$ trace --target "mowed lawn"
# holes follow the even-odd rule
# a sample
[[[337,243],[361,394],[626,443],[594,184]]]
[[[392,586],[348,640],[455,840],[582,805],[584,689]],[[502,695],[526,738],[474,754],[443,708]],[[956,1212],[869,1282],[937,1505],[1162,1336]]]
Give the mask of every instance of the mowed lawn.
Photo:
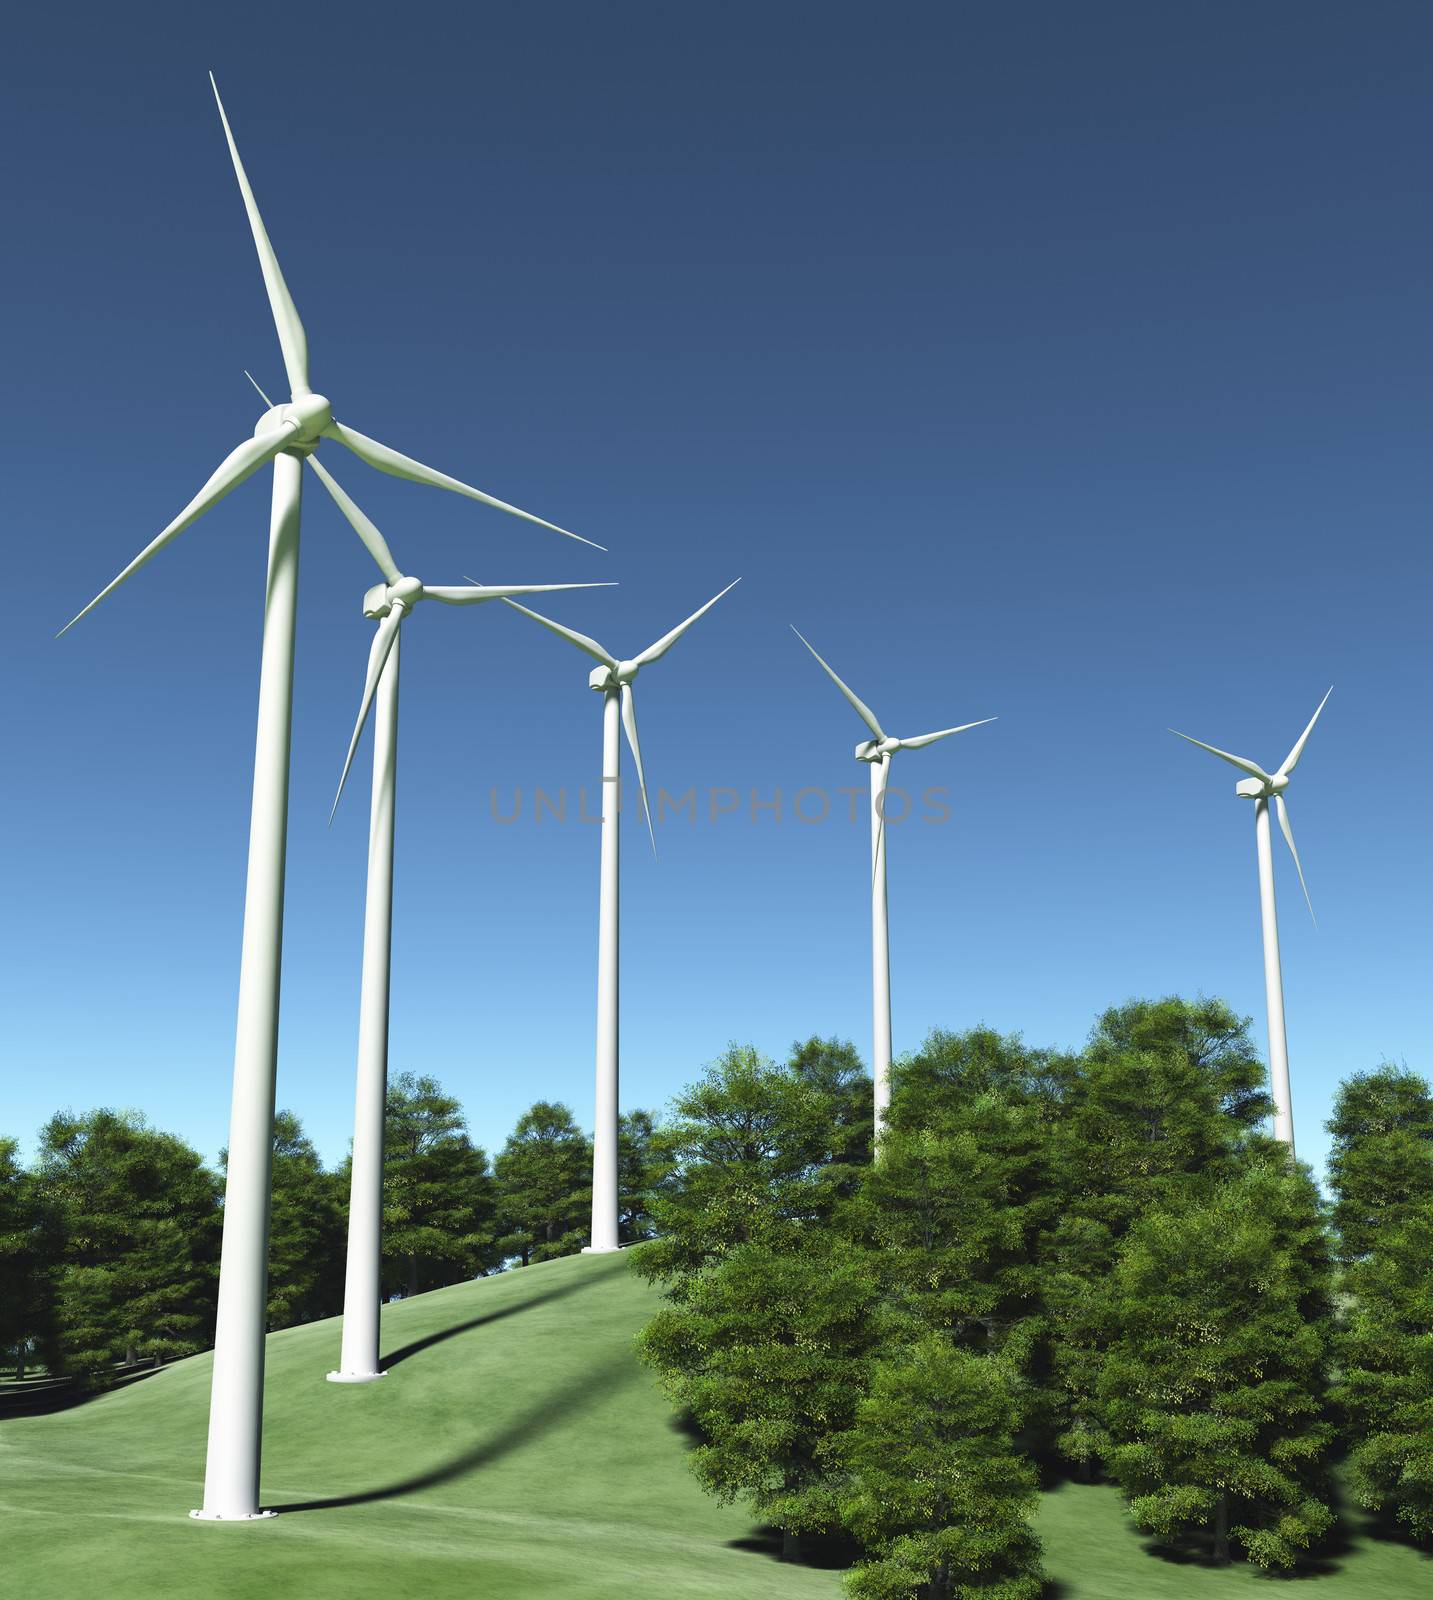
[[[263,1501],[283,1514],[256,1524],[195,1524],[184,1513],[200,1502],[210,1360],[199,1356],[73,1411],[0,1423],[0,1591],[24,1600],[226,1600],[230,1597],[463,1600],[669,1600],[720,1595],[736,1600],[840,1596],[839,1573],[779,1563],[747,1515],[703,1496],[683,1463],[686,1443],[650,1373],[635,1362],[632,1338],[657,1301],[620,1257],[575,1257],[436,1292],[384,1310],[384,1345],[391,1376],[367,1387],[324,1382],[339,1353],[337,1322],[284,1331],[269,1338]],[[1146,1554],[1112,1490],[1070,1485],[1045,1497],[1040,1522],[1058,1600],[1152,1600],[1232,1594],[1264,1581],[1244,1567],[1220,1571],[1171,1564]],[[1398,1544],[1355,1539],[1300,1591],[1323,1600],[1433,1594],[1433,1563]]]

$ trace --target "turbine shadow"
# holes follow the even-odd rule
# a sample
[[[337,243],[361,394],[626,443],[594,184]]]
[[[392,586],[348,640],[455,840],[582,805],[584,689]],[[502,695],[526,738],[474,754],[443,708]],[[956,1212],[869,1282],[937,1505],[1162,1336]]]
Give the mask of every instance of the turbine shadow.
[[[381,1367],[390,1368],[441,1343],[485,1325],[516,1315],[530,1308],[556,1300],[577,1292],[597,1280],[592,1276],[587,1276],[509,1305],[477,1316],[463,1323],[443,1329],[407,1344],[380,1358]]]
[[[459,1479],[512,1453],[611,1394],[610,1380],[633,1373],[635,1360],[626,1352],[599,1372],[585,1372],[552,1394],[541,1404],[516,1415],[492,1437],[429,1470],[378,1488],[311,1500],[275,1505],[269,1509],[285,1513],[334,1509],[403,1497]]]

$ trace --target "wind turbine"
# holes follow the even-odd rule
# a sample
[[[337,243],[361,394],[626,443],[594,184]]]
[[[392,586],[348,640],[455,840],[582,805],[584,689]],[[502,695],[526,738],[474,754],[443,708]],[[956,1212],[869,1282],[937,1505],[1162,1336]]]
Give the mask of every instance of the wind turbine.
[[[1294,1151],[1294,1134],[1269,816],[1269,800],[1273,800],[1281,829],[1293,858],[1311,918],[1314,914],[1283,795],[1316,722],[1333,690],[1330,686],[1304,730],[1278,769],[1271,775],[1256,763],[1172,729],[1168,730],[1250,775],[1236,784],[1235,795],[1254,801],[1271,1081],[1274,1104],[1274,1137]]]
[[[463,607],[512,596],[611,585],[561,584],[433,586],[400,572],[380,531],[315,457],[309,462],[351,525],[375,557],[385,581],[372,586],[363,597],[363,615],[378,624],[371,647],[362,698],[330,819],[337,809],[363,728],[377,696],[375,725],[348,1240],[340,1368],[327,1374],[329,1382],[367,1383],[385,1375],[379,1364],[382,1189],[389,1025],[395,805],[401,623],[413,607],[425,598]]]
[[[620,719],[635,763],[642,803],[655,855],[656,849],[636,722],[633,683],[641,669],[664,656],[674,643],[741,579],[737,579],[635,658],[621,661],[593,639],[508,599],[505,603],[565,639],[599,663],[588,676],[589,688],[603,695],[603,730],[596,1065],[591,1241],[583,1253],[609,1253],[619,1249],[617,1149],[619,1077],[619,911]]]
[[[274,471],[225,1203],[203,1509],[190,1514],[202,1520],[246,1520],[270,1514],[259,1509],[269,1202],[279,1002],[302,464],[324,438],[335,440],[383,472],[454,491],[558,532],[565,532],[335,421],[329,400],[310,389],[307,338],[263,223],[215,85],[215,98],[252,232],[290,386],[290,401],[267,409],[251,438],[233,449],[181,513],[60,632],[64,633],[241,482],[272,460]]]
[[[885,801],[891,758],[899,750],[921,748],[949,736],[998,719],[990,718],[909,738],[897,738],[886,734],[870,708],[858,697],[793,625],[793,630],[867,726],[873,737],[856,745],[855,758],[870,765],[872,874],[871,883],[872,939],[873,1037],[872,1056],[875,1134],[878,1140],[884,1129],[891,1096],[892,1037],[885,832]]]

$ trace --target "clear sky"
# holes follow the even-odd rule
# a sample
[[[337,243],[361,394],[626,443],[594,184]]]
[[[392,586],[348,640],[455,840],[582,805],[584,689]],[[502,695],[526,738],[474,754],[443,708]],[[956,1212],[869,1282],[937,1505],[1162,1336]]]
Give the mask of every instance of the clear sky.
[[[226,1136],[268,505],[266,476],[252,479],[61,642],[52,634],[174,515],[260,412],[241,369],[278,389],[281,359],[205,74],[212,66],[311,343],[314,381],[351,424],[611,547],[607,557],[439,492],[380,477],[331,444],[323,458],[384,530],[405,569],[431,582],[620,580],[621,588],[553,599],[549,609],[629,656],[739,574],[745,580],[638,685],[648,779],[702,808],[660,827],[658,862],[632,813],[624,838],[623,1104],[660,1105],[733,1038],[777,1054],[813,1030],[869,1043],[868,840],[838,789],[866,779],[851,753],[863,729],[788,630],[794,621],[898,734],[998,715],[997,723],[895,761],[918,803],[889,839],[896,1049],[977,1022],[1075,1046],[1107,1003],[1174,991],[1223,995],[1265,1034],[1252,816],[1232,770],[1169,736],[1169,724],[1273,766],[1335,683],[1289,798],[1320,927],[1315,932],[1276,838],[1299,1151],[1318,1162],[1337,1079],[1388,1057],[1430,1071],[1429,452],[1433,12],[1418,4],[1252,5],[469,5],[278,7],[21,8],[6,25],[3,475],[9,591],[0,1130],[26,1137],[59,1106],[134,1105],[215,1157]],[[490,1148],[534,1097],[561,1097],[590,1119],[598,837],[575,813],[599,773],[600,712],[583,657],[509,612],[424,607],[405,626],[391,1068],[437,1074]],[[304,525],[279,1099],[338,1160],[351,1127],[369,747],[332,830],[325,826],[368,651],[368,558],[310,475]],[[569,793],[568,822],[533,819],[535,786]],[[800,788],[832,794],[826,822],[792,819]],[[949,789],[949,821],[921,821],[924,787]],[[711,818],[712,790],[736,791],[740,809]]]

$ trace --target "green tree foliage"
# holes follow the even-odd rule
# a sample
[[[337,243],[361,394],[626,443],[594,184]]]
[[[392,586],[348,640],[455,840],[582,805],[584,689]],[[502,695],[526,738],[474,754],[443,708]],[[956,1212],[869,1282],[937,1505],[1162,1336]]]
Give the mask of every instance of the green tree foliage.
[[[1003,1363],[956,1347],[934,1332],[876,1365],[867,1395],[858,1405],[853,1425],[832,1444],[851,1475],[842,1511],[869,1554],[847,1577],[847,1591],[858,1600],[1037,1600],[1043,1589],[1039,1542],[1030,1525],[1037,1496],[1034,1471],[1012,1442],[1021,1421],[1017,1382]]]
[[[936,1033],[898,1069],[888,1126],[877,1162],[869,1168],[847,1222],[879,1254],[890,1312],[900,1314],[914,1338],[923,1329],[943,1329],[957,1344],[979,1351],[1002,1349],[1016,1331],[1028,1352],[1039,1312],[1038,1232],[1052,1210],[1047,1155],[1051,1061],[1014,1039],[979,1028],[967,1034]]]
[[[1433,1248],[1433,1098],[1425,1081],[1403,1070],[1387,1067],[1355,1077],[1342,1086],[1329,1127],[1335,1138],[1331,1167],[1348,1302],[1339,1340],[1341,1380],[1336,1392],[1351,1445],[1349,1462],[1352,1491],[1362,1505],[1393,1514],[1419,1541],[1433,1542]]]
[[[14,1139],[0,1138],[0,1360],[14,1360],[17,1377],[23,1377],[28,1359],[33,1355],[43,1362],[53,1360],[53,1286],[49,1260],[51,1237],[43,1225],[40,1188],[18,1159],[18,1144]]]
[[[179,1138],[153,1130],[137,1113],[99,1110],[83,1116],[59,1113],[40,1131],[38,1173],[54,1230],[56,1315],[60,1361],[67,1372],[90,1377],[127,1359],[171,1359],[205,1348],[212,1336],[220,1222],[218,1183],[194,1151]]]
[[[870,1162],[873,1133],[873,1083],[855,1046],[848,1041],[814,1036],[793,1044],[788,1064],[791,1074],[823,1095],[831,1109],[830,1162],[849,1168],[848,1187]]]
[[[637,1110],[620,1115],[618,1133],[619,1243],[636,1243],[653,1237],[654,1224],[650,1208],[652,1194],[664,1177],[667,1167],[655,1148],[655,1119],[650,1111]]]
[[[517,1258],[524,1265],[581,1251],[588,1238],[592,1173],[592,1147],[567,1105],[540,1101],[523,1114],[496,1159],[498,1254],[503,1259]]]
[[[345,1242],[344,1214],[338,1176],[325,1171],[319,1156],[294,1113],[280,1109],[275,1116],[272,1160],[267,1302],[268,1327],[272,1330],[337,1314],[342,1310]],[[220,1158],[227,1172],[227,1150]]]
[[[1325,1499],[1323,1459],[1332,1433],[1326,1415],[1331,1258],[1317,1192],[1308,1176],[1274,1148],[1242,1174],[1210,1183],[1204,1195],[1148,1215],[1131,1229],[1114,1270],[1110,1296],[1111,1348],[1099,1384],[1112,1443],[1106,1463],[1129,1497],[1135,1524],[1171,1544],[1198,1543],[1208,1532],[1216,1562],[1229,1560],[1231,1538],[1259,1566],[1292,1567],[1333,1521]]]
[[[745,1500],[762,1519],[782,1529],[787,1556],[801,1534],[838,1525],[840,1477],[822,1443],[849,1426],[869,1358],[875,1279],[863,1254],[814,1224],[805,1232],[801,1250],[757,1240],[738,1243],[685,1280],[683,1299],[662,1309],[639,1337],[640,1354],[659,1369],[670,1397],[702,1428],[703,1440],[691,1453],[691,1465],[702,1485],[723,1501]]]
[[[1153,1209],[1177,1204],[1195,1179],[1234,1172],[1261,1139],[1254,1129],[1271,1112],[1262,1066],[1249,1038],[1248,1025],[1217,1000],[1133,1000],[1102,1014],[1081,1057],[1056,1074],[1059,1115],[1051,1125],[1049,1198],[1056,1202],[1055,1220],[1045,1239],[1044,1290],[1048,1316],[1051,1419],[1061,1452],[1089,1472],[1108,1442],[1097,1391],[1109,1334],[1107,1284],[1122,1241],[1133,1223]]]
[[[470,1142],[460,1104],[431,1077],[405,1073],[389,1083],[386,1104],[383,1194],[383,1282],[385,1292],[411,1295],[483,1273],[497,1265],[500,1258],[494,1244],[495,1189],[485,1152]],[[348,1193],[348,1173],[343,1174],[342,1193]]]
[[[698,1422],[705,1438],[691,1459],[701,1482],[725,1498],[745,1498],[763,1518],[782,1528],[788,1549],[801,1533],[834,1526],[839,1515],[834,1460],[818,1455],[819,1443],[849,1422],[870,1352],[870,1308],[877,1286],[868,1255],[828,1226],[853,1181],[851,1107],[860,1104],[859,1065],[849,1047],[816,1040],[788,1065],[777,1065],[750,1047],[732,1046],[678,1098],[655,1143],[671,1170],[652,1200],[658,1236],[633,1252],[634,1269],[664,1286],[668,1304],[642,1337],[643,1355],[660,1369],[669,1392]]]
[[[839,1159],[848,1149],[831,1094],[813,1075],[774,1063],[751,1047],[733,1045],[673,1102],[672,1115],[654,1137],[654,1148],[670,1172],[650,1204],[658,1236],[637,1251],[634,1264],[644,1276],[665,1282],[669,1293],[680,1299],[687,1277],[738,1245],[753,1241],[794,1246],[804,1226],[827,1218],[842,1194],[847,1172]]]
[[[1401,1222],[1409,1210],[1433,1198],[1433,1093],[1425,1079],[1405,1069],[1386,1064],[1373,1071],[1353,1076],[1341,1086],[1328,1128],[1333,1140],[1328,1170],[1335,1197],[1333,1217],[1343,1262],[1354,1262],[1372,1252],[1383,1224]]]

